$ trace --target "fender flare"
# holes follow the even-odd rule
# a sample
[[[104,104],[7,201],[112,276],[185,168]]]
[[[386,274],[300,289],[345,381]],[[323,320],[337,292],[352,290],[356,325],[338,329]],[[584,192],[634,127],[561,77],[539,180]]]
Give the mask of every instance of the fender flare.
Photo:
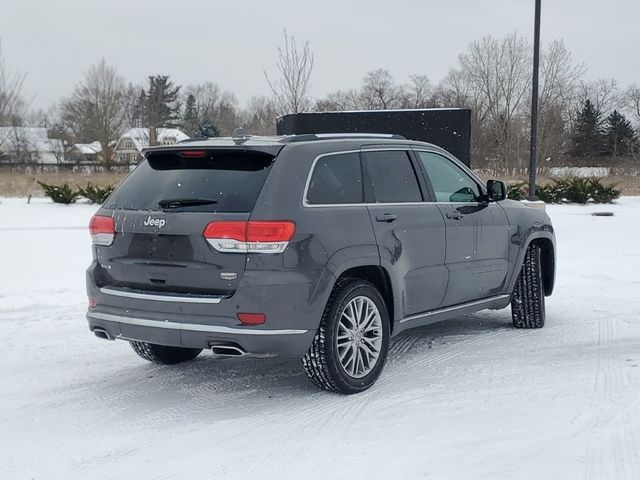
[[[549,296],[552,294],[555,282],[556,258],[555,254],[556,250],[555,236],[551,231],[541,230],[530,233],[526,238],[526,240],[519,249],[518,253],[507,289],[507,293],[512,293],[523,265],[526,252],[530,244],[534,241],[541,239],[548,240],[551,246],[551,252],[545,253],[545,269],[543,273],[544,277],[545,292],[545,296]]]
[[[326,302],[338,278],[350,269],[361,267],[373,267],[382,269],[387,281],[390,295],[389,302],[395,303],[399,300],[396,296],[400,290],[395,283],[394,279],[391,274],[381,263],[377,245],[361,245],[344,248],[334,253],[330,258],[326,265],[320,281],[318,284],[319,289],[315,294],[319,296]],[[393,312],[392,323],[398,320],[397,315],[399,315],[400,310],[391,305]],[[381,292],[383,296],[386,294]]]

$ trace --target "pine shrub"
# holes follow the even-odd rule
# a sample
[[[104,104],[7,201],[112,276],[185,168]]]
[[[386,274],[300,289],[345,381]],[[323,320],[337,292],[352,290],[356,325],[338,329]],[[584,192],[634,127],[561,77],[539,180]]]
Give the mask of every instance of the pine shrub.
[[[114,190],[114,186],[110,185],[103,187],[98,186],[88,182],[85,187],[78,187],[78,193],[92,203],[97,204],[102,204],[109,196]]]
[[[522,200],[527,197],[524,193],[524,190],[527,185],[525,182],[519,182],[514,184],[509,184],[507,187],[507,198],[515,200]]]
[[[602,184],[602,179],[598,178],[589,178],[573,177],[565,179],[552,179],[552,183],[545,185],[536,185],[536,194],[538,198],[546,203],[560,203],[567,202],[585,204],[590,202],[595,203],[609,203],[620,197],[621,191],[616,188],[616,184],[610,185],[606,185]],[[516,200],[521,200],[527,198],[527,183],[523,182],[508,185],[507,197]]]
[[[37,183],[43,188],[45,195],[52,199],[56,203],[69,204],[74,203],[80,195],[79,192],[74,190],[66,183],[59,186],[51,185],[46,184],[38,181]]]
[[[615,199],[619,198],[621,194],[620,190],[616,189],[617,184],[607,185],[603,185],[600,178],[591,178],[590,181],[590,185],[589,187],[591,200],[595,203],[612,203]]]

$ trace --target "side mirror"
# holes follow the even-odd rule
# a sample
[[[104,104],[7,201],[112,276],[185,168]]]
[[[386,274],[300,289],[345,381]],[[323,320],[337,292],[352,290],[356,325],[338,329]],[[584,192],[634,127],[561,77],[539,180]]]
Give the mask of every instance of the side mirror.
[[[506,187],[504,182],[497,180],[488,180],[487,185],[487,192],[489,201],[500,201],[506,199],[507,193]]]

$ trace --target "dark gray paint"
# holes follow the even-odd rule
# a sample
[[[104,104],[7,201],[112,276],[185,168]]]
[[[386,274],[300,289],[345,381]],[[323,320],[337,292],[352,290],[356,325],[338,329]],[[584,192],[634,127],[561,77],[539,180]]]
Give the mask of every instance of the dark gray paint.
[[[390,277],[394,308],[394,333],[484,308],[502,308],[508,304],[528,243],[536,238],[548,241],[552,257],[545,275],[546,293],[550,294],[553,286],[555,239],[549,217],[542,211],[511,200],[480,204],[433,204],[425,178],[421,180],[426,202],[401,205],[376,204],[347,206],[304,206],[304,188],[316,157],[332,152],[358,151],[362,148],[402,148],[429,149],[452,158],[438,147],[417,142],[361,139],[298,141],[277,140],[264,149],[281,150],[249,218],[259,220],[294,220],[298,230],[283,254],[224,254],[214,251],[200,235],[206,223],[216,219],[247,219],[247,214],[214,214],[175,212],[152,212],[152,217],[168,221],[162,231],[140,225],[151,213],[99,209],[99,215],[113,215],[116,220],[116,241],[112,247],[93,247],[94,260],[87,271],[87,295],[96,298],[98,306],[87,313],[90,328],[104,328],[110,336],[162,344],[205,348],[212,342],[233,342],[254,353],[271,352],[301,356],[309,347],[336,279],[351,268],[365,266],[382,267]],[[247,331],[236,318],[236,312],[265,312],[267,324],[249,327],[254,330],[303,329],[305,334],[263,335],[210,333],[137,326],[91,317],[95,313],[188,324],[221,326]],[[146,290],[208,293],[228,296],[217,304],[189,304],[117,297],[101,294],[98,287],[112,284]],[[169,149],[215,148],[216,142],[192,142]],[[144,256],[131,242],[143,234],[150,249]],[[375,221],[379,214],[396,214],[397,220],[390,223]],[[238,272],[236,281],[220,280],[219,272]],[[462,214],[460,220],[447,219],[446,213],[453,210]],[[459,303],[489,298],[485,303],[463,305]],[[258,141],[250,141],[250,148],[261,148]],[[163,286],[151,280],[164,279]],[[461,308],[438,310],[453,305]]]

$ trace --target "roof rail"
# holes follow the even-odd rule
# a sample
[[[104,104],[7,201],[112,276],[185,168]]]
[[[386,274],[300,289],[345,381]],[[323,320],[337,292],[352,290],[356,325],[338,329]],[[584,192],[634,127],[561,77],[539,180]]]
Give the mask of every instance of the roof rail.
[[[404,136],[396,134],[361,133],[326,133],[324,134],[298,134],[289,136],[285,136],[281,141],[285,143],[292,143],[317,140],[340,139],[365,139],[369,138],[376,139],[386,139],[407,140]]]

